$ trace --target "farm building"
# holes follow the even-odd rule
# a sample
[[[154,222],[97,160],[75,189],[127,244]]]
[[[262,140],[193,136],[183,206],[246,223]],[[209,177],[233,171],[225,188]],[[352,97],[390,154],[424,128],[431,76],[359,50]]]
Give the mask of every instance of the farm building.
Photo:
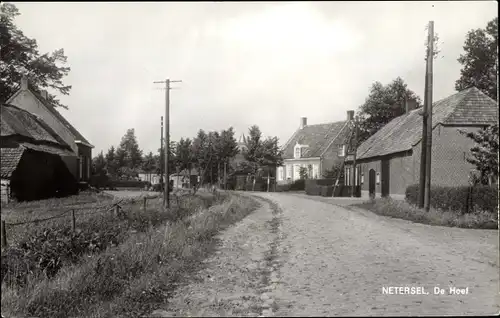
[[[74,194],[78,191],[77,181],[68,169],[62,157],[76,157],[76,155],[68,145],[40,118],[33,114],[12,105],[3,104],[1,108],[1,133],[0,137],[1,157],[0,175],[2,182],[2,199],[6,200],[10,196],[20,201],[31,200]]]
[[[86,183],[90,180],[91,172],[92,149],[94,146],[89,143],[87,139],[73,126],[63,116],[51,103],[48,99],[46,91],[37,92],[29,83],[27,78],[22,77],[20,88],[7,100],[7,104],[13,105],[34,114],[38,116],[69,146],[71,150],[77,156],[61,156],[70,171],[79,182]]]
[[[192,168],[191,171],[185,169],[177,173],[171,174],[170,177],[170,181],[173,182],[173,187],[176,188],[187,188],[190,186],[192,187],[197,185],[198,181],[198,177],[199,175],[197,169]]]
[[[357,171],[355,180],[356,184],[361,184],[362,196],[404,198],[406,187],[419,182],[420,170],[422,126],[421,109],[408,110],[408,112],[392,120],[376,133],[360,145],[357,151]],[[469,174],[475,167],[466,161],[474,144],[472,140],[463,135],[460,131],[476,131],[484,127],[498,123],[498,104],[475,87],[471,87],[434,103],[432,109],[432,124],[433,128],[432,141],[431,184],[446,186],[467,185],[469,181]],[[351,185],[352,162],[347,161],[345,169],[347,185]]]

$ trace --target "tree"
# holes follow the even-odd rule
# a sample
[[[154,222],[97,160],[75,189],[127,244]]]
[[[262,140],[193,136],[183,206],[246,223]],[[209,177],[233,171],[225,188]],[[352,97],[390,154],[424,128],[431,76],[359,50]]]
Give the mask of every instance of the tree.
[[[106,169],[109,174],[114,175],[116,174],[117,166],[117,164],[115,156],[115,150],[114,146],[111,146],[108,150],[107,154],[105,156],[105,165]]]
[[[154,156],[152,152],[149,152],[144,158],[142,164],[142,170],[146,173],[152,174],[155,170],[155,160]]]
[[[308,175],[308,172],[306,167],[300,167],[299,169],[299,173],[300,179],[304,180],[307,179]]]
[[[463,66],[460,78],[456,81],[455,90],[460,91],[475,86],[493,99],[497,101],[497,66],[498,62],[497,58],[498,52],[498,16],[486,24],[486,29],[479,29],[468,31],[463,48],[465,52],[458,57],[458,62]]]
[[[96,174],[101,175],[106,174],[106,160],[102,151],[92,160],[93,162],[92,164],[93,174]]]
[[[420,107],[420,98],[414,92],[407,88],[407,84],[399,76],[389,84],[385,86],[379,82],[375,82],[371,87],[369,95],[359,109],[359,118],[360,116],[358,142],[360,143],[364,141],[374,134],[390,121],[395,118],[405,113],[404,100],[415,100],[417,103],[417,107]]]
[[[471,150],[472,157],[467,159],[468,162],[476,166],[476,169],[479,173],[480,182],[483,184],[491,184],[493,180],[498,180],[499,171],[498,168],[499,160],[498,162],[499,144],[499,129],[498,124],[479,130],[478,132],[471,132],[461,131],[462,134],[473,140],[476,144]]]
[[[51,53],[40,54],[38,50],[37,40],[26,37],[23,33],[14,23],[15,18],[20,15],[19,11],[13,3],[2,3],[0,6],[1,11],[0,20],[0,44],[1,48],[0,73],[0,102],[3,103],[15,92],[22,77],[27,76],[33,89],[36,91],[46,88],[51,88],[64,95],[68,95],[71,89],[71,85],[64,85],[63,78],[68,75],[70,68],[62,65],[66,64],[67,60],[63,49],[58,49]],[[67,108],[53,95],[49,93],[48,96],[49,100],[53,105]]]
[[[119,159],[120,167],[127,167],[133,170],[139,169],[142,162],[142,150],[140,150],[136,139],[134,127],[127,130],[126,134],[122,137],[119,148],[117,150],[117,156]]]

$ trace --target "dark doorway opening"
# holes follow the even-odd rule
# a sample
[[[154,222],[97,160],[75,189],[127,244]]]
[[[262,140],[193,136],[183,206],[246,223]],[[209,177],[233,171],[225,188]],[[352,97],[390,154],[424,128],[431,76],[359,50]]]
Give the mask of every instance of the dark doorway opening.
[[[376,178],[374,169],[370,169],[369,172],[369,195],[371,199],[375,198],[375,186],[376,182],[375,178]]]

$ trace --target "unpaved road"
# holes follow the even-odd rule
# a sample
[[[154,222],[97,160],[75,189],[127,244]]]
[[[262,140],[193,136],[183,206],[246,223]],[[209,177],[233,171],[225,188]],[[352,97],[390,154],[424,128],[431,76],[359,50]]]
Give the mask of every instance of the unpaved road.
[[[257,197],[265,199],[261,208],[238,224],[219,235],[221,245],[217,253],[207,261],[205,269],[201,270],[191,282],[178,290],[167,306],[155,312],[157,316],[330,316],[488,315],[500,313],[498,250],[498,231],[486,230],[472,230],[431,226],[378,216],[366,211],[279,193],[253,193]],[[393,295],[383,294],[383,287],[423,287],[428,295],[408,294]],[[450,287],[468,288],[468,295],[454,295],[449,293]],[[434,295],[434,287],[445,290],[443,295]]]

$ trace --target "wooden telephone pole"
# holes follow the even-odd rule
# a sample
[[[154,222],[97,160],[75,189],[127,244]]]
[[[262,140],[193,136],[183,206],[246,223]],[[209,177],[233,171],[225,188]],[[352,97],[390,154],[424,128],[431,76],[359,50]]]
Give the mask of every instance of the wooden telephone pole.
[[[434,29],[433,21],[430,21],[428,27],[428,37],[427,46],[426,67],[425,86],[424,95],[424,103],[422,115],[423,117],[421,151],[420,173],[419,188],[419,208],[427,208],[426,202],[429,201],[430,195],[430,167],[431,153],[427,153],[431,151],[431,142],[428,138],[432,138],[432,124],[429,119],[429,116],[432,116],[432,67],[433,59]]]
[[[161,116],[161,130],[160,149],[160,162],[159,166],[160,170],[160,186],[163,186],[163,161],[162,163],[163,155],[163,116]],[[164,205],[166,203],[164,202],[163,202]],[[162,188],[161,190],[163,190]],[[165,197],[164,200],[165,201]]]
[[[356,195],[356,191],[357,181],[359,177],[357,174],[356,160],[356,156],[358,144],[358,118],[359,117],[355,116],[353,121],[354,137],[354,142],[353,149],[354,147],[353,156],[353,167],[352,180],[352,184],[351,197],[355,197]]]
[[[169,125],[170,121],[169,119],[170,99],[170,95],[169,93],[172,88],[170,87],[170,83],[179,82],[183,82],[180,80],[173,80],[167,79],[163,81],[156,81],[153,83],[164,83],[165,85],[165,144],[165,148],[164,152],[165,162],[164,193],[164,205],[166,208],[170,208],[169,191],[169,171],[168,167],[169,159],[169,150],[170,140],[169,132],[170,128]]]
[[[434,48],[434,21],[429,21],[429,41],[428,46],[427,69],[427,75],[426,73],[427,83],[426,88],[427,92],[426,96],[427,110],[427,125],[426,164],[425,190],[424,205],[425,210],[429,212],[430,206],[430,200],[431,172],[432,150],[432,133],[433,129],[432,120],[433,84],[433,70]]]

